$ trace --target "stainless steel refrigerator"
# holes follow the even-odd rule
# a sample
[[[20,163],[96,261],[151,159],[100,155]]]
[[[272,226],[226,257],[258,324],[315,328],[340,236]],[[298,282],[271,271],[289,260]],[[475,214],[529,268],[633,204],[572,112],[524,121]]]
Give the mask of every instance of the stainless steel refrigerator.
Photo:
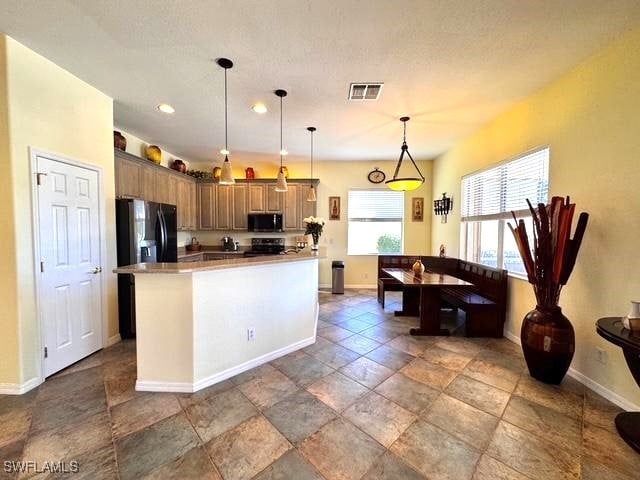
[[[124,266],[139,263],[177,262],[177,229],[176,206],[134,199],[117,199],[116,204],[117,266]],[[125,274],[118,274],[118,298],[120,333],[122,338],[135,338],[135,281],[133,275]]]

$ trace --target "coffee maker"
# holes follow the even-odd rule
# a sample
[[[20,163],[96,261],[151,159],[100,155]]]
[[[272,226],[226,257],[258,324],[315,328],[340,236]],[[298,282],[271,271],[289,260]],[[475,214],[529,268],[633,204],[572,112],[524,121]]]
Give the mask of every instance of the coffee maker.
[[[236,242],[234,242],[233,238],[228,236],[224,236],[226,237],[222,237],[222,247],[223,251],[237,251],[238,249],[239,244]]]

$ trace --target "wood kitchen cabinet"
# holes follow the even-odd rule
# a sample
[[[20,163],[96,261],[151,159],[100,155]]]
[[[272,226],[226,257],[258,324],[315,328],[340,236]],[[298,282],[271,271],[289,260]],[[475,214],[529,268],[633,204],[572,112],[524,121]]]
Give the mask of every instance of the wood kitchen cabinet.
[[[317,211],[317,202],[306,202],[306,196],[310,185],[309,180],[289,180],[287,192],[275,192],[275,183],[256,180],[246,181],[238,179],[234,185],[220,185],[215,182],[197,182],[197,194],[191,204],[191,208],[195,216],[195,229],[185,225],[185,229],[207,230],[238,231],[246,231],[248,227],[247,216],[251,213],[283,213],[284,221],[284,229],[291,232],[301,231],[305,229],[304,218],[310,216],[315,216]],[[188,200],[181,200],[184,195],[179,193],[179,203],[188,204]],[[313,185],[317,185],[316,179]]]
[[[248,213],[262,213],[266,211],[266,185],[262,184],[249,184],[248,187]]]
[[[189,179],[178,179],[177,184],[177,226],[178,230],[188,231],[197,229],[196,214],[196,194],[195,196],[196,183]]]
[[[150,166],[142,165],[140,168],[140,198],[150,201],[157,201],[156,184],[156,173],[154,168]]]
[[[265,211],[268,213],[275,213],[282,212],[283,208],[283,192],[276,192],[275,189],[276,183],[269,183],[264,185],[265,189],[266,206]]]
[[[248,227],[248,210],[247,197],[248,185],[244,184],[235,184],[232,188],[232,230],[242,230],[246,231]]]
[[[116,182],[116,198],[138,198],[143,200],[175,205],[177,210],[177,229],[183,231],[196,230],[198,226],[198,210],[199,206],[196,182],[194,178],[164,167],[155,164],[143,159],[119,150],[114,150]]]
[[[299,230],[301,222],[300,214],[301,210],[300,199],[300,185],[289,183],[287,191],[283,193],[284,197],[283,222],[285,230]]]
[[[140,164],[131,160],[123,158],[118,158],[115,166],[116,188],[116,195],[120,198],[141,198],[141,172],[142,168]]]
[[[215,202],[215,194],[216,184],[212,183],[201,183],[197,185],[197,194],[198,230],[215,230],[215,212],[214,208]]]
[[[233,227],[233,191],[234,185],[216,185],[215,192],[215,203],[214,207],[215,215],[215,230],[231,230]]]

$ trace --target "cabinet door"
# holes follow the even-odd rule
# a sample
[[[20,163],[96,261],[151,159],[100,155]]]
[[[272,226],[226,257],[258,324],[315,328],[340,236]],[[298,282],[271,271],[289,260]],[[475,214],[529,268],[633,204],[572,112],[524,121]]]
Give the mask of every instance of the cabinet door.
[[[197,185],[195,181],[188,181],[189,189],[188,187],[190,200],[189,209],[189,230],[196,230],[198,224],[197,217],[198,219],[197,210]]]
[[[266,212],[282,212],[283,198],[283,193],[277,192],[275,190],[275,184],[267,184],[265,186],[266,207]]]
[[[215,185],[212,183],[202,183],[197,185],[198,195],[197,207],[198,209],[198,228],[201,230],[213,230],[215,227],[215,212],[214,208],[215,200]]]
[[[116,197],[133,198],[141,198],[141,166],[135,162],[121,158],[116,157]]]
[[[284,192],[284,228],[287,230],[299,230],[301,221],[300,216],[299,193],[299,185],[293,184],[289,184],[286,192]]]
[[[190,226],[189,217],[191,199],[189,189],[189,182],[184,179],[177,179],[177,221],[178,230],[188,230]]]
[[[232,187],[233,196],[232,225],[233,230],[247,230],[248,226],[248,220],[247,216],[248,212],[247,199],[247,184],[237,184]]]
[[[215,206],[215,230],[232,230],[233,193],[233,186],[229,185],[216,185]]]
[[[266,185],[260,184],[250,184],[248,187],[248,213],[264,213],[266,210]]]
[[[140,166],[141,182],[140,180],[141,192],[141,196],[144,200],[151,201],[157,201],[156,196],[156,185],[155,168],[148,166]]]

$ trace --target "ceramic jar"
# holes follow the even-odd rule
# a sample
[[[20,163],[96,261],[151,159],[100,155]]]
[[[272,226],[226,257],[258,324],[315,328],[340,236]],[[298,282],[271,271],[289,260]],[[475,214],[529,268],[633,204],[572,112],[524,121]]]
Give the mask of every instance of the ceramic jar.
[[[114,148],[124,151],[126,150],[127,142],[126,138],[118,131],[113,131],[114,137]]]
[[[148,145],[145,149],[145,155],[147,159],[154,162],[154,163],[159,165],[161,162],[161,150],[158,146],[154,145]]]
[[[420,259],[417,259],[413,265],[412,268],[413,273],[417,276],[421,276],[424,272],[425,268]]]

